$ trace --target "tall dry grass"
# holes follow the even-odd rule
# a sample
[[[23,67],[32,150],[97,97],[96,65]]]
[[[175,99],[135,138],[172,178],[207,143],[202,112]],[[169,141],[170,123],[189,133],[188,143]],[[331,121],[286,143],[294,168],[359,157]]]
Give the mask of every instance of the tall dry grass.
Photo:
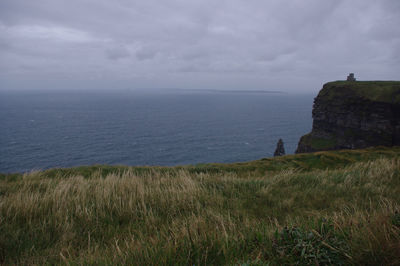
[[[114,172],[104,177],[96,171],[90,177],[58,175],[50,178],[43,172],[34,172],[24,175],[18,180],[0,180],[0,261],[5,264],[32,264],[55,263],[100,264],[230,264],[289,263],[297,259],[276,252],[275,235],[286,226],[295,226],[306,230],[318,230],[318,221],[322,219],[330,222],[337,237],[344,240],[346,248],[341,258],[345,264],[368,264],[372,263],[399,264],[400,238],[400,209],[400,159],[378,159],[373,161],[353,164],[342,169],[301,172],[293,168],[274,173],[248,177],[227,172],[221,173],[190,173],[186,170],[164,171],[158,169],[139,175],[130,170]]]

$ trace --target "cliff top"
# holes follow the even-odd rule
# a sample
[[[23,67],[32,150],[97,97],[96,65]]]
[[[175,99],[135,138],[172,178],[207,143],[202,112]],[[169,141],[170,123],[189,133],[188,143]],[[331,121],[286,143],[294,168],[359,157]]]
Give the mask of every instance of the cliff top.
[[[320,92],[319,96],[327,97],[329,100],[331,97],[342,96],[359,96],[366,99],[379,102],[393,103],[400,104],[400,81],[358,81],[354,82],[342,81],[337,81],[333,82],[329,82],[325,84]]]

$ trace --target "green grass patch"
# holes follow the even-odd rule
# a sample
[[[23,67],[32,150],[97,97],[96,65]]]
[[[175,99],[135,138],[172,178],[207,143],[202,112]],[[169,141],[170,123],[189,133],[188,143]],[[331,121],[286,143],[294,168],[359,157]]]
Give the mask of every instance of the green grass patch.
[[[357,81],[355,82],[339,81],[332,82],[326,83],[320,93],[320,95],[325,97],[329,99],[339,96],[343,98],[347,95],[355,95],[372,101],[376,101],[380,102],[400,104],[400,81]],[[339,87],[342,90],[338,90]]]
[[[208,164],[192,166],[166,167],[89,166],[0,176],[0,264],[94,264],[181,265],[334,265],[399,264],[400,225],[400,148],[377,147],[364,150],[346,150],[284,156],[234,164]]]
[[[328,139],[324,138],[313,137],[311,134],[307,134],[302,137],[302,141],[303,145],[306,145],[310,147],[315,150],[327,150],[334,149],[337,143],[336,137],[332,137]]]

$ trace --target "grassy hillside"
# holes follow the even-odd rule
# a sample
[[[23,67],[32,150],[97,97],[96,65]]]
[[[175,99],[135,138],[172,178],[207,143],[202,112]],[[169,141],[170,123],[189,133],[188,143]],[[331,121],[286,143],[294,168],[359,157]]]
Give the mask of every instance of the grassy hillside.
[[[97,166],[50,170],[25,174],[0,175],[0,264],[56,264],[60,263],[73,264],[204,265],[237,264],[241,265],[324,264],[347,265],[400,264],[400,148],[374,148],[360,151],[339,151],[294,155],[237,164],[215,164],[175,167],[131,167]]]
[[[319,93],[328,99],[337,96],[336,93],[340,93],[341,98],[347,95],[343,95],[343,91],[331,90],[336,87],[345,88],[348,92],[348,94],[356,95],[374,101],[400,104],[400,81],[360,81],[354,82],[340,81],[336,81],[325,84],[323,90]]]

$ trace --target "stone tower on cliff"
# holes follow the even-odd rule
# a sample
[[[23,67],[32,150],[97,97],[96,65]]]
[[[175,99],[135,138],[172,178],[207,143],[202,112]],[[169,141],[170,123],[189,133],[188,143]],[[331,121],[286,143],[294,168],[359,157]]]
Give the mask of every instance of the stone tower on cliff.
[[[354,77],[354,73],[350,73],[347,77],[347,81],[356,81],[356,78]]]

